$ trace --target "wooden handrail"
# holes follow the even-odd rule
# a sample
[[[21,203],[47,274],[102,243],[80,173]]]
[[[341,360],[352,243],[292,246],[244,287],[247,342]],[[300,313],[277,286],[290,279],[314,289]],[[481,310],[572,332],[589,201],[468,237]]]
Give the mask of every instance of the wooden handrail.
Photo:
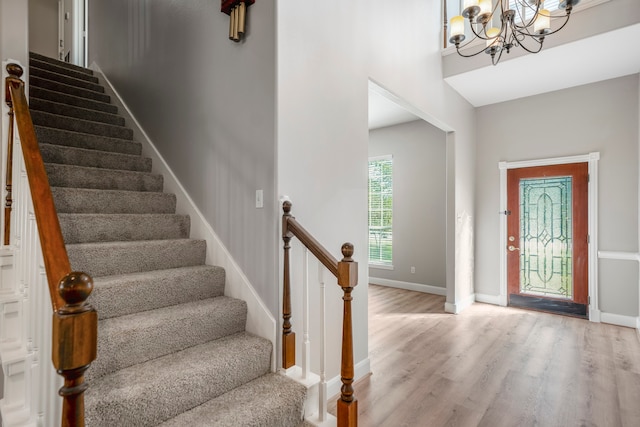
[[[93,289],[93,282],[90,276],[81,272],[72,272],[54,203],[53,197],[33,126],[25,93],[24,83],[20,78],[23,72],[22,68],[17,64],[8,64],[7,69],[9,75],[6,79],[6,86],[12,103],[26,169],[47,277],[53,312],[52,343],[52,362],[57,371],[64,379],[64,385],[59,392],[63,399],[61,427],[84,427],[84,392],[88,387],[84,380],[84,372],[96,358],[97,350],[97,312],[86,301]]]
[[[343,257],[341,261],[337,261],[307,230],[299,224],[291,214],[292,203],[286,200],[283,204],[282,230],[284,245],[283,315],[283,335],[282,340],[283,368],[288,369],[295,364],[295,334],[291,330],[290,272],[289,261],[290,240],[294,236],[298,238],[305,247],[315,255],[318,259],[337,279],[338,285],[343,289],[343,320],[341,370],[341,395],[337,403],[337,423],[339,427],[357,427],[357,400],[354,396],[353,382],[354,378],[353,345],[351,294],[358,281],[358,263],[353,261],[354,246],[350,243],[344,243],[341,248]]]

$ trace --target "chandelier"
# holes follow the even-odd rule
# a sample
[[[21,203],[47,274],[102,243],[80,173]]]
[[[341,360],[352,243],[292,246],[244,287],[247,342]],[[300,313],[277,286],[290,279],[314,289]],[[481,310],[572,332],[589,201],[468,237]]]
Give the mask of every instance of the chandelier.
[[[573,7],[578,4],[581,0],[559,0],[557,9],[565,9],[564,16],[552,16],[549,10],[544,8],[544,0],[498,0],[494,7],[492,0],[464,0],[462,15],[453,17],[450,22],[450,42],[454,44],[459,55],[463,57],[472,57],[484,52],[491,56],[492,64],[496,65],[500,60],[503,52],[509,53],[512,48],[521,47],[528,52],[537,53],[541,51],[545,37],[559,31],[567,24]],[[485,40],[485,46],[475,53],[467,54],[460,51],[477,39]],[[468,18],[469,25],[474,37],[467,43],[461,46],[465,38],[465,23],[464,18]],[[551,31],[551,19],[564,19],[563,23],[555,30]]]

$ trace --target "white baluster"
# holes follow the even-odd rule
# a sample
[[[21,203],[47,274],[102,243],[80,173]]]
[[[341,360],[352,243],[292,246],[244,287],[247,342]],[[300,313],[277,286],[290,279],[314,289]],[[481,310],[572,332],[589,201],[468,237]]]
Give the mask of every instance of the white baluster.
[[[324,422],[327,417],[327,399],[326,366],[326,344],[325,293],[324,268],[321,262],[318,262],[318,280],[320,287],[320,372],[318,418],[320,422]]]
[[[309,328],[309,314],[308,269],[308,248],[303,247],[303,269],[302,276],[303,274],[302,293],[302,304],[303,332],[302,355],[302,379],[305,380],[309,378],[310,362],[310,351]]]

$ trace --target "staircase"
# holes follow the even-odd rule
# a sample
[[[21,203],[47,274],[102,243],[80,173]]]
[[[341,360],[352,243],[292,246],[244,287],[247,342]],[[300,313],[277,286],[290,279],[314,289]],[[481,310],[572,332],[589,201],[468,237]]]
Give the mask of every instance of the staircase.
[[[95,287],[89,301],[98,310],[98,357],[86,374],[89,388],[85,394],[86,425],[90,427],[138,426],[297,426],[302,423],[305,388],[283,376],[270,372],[272,347],[271,342],[245,332],[247,309],[245,302],[224,296],[225,272],[221,267],[205,265],[206,243],[189,237],[190,218],[176,213],[175,195],[163,193],[163,177],[152,172],[151,160],[141,156],[142,147],[117,111],[91,71],[32,53],[30,57],[30,109],[55,201],[72,268],[89,273],[94,279]]]

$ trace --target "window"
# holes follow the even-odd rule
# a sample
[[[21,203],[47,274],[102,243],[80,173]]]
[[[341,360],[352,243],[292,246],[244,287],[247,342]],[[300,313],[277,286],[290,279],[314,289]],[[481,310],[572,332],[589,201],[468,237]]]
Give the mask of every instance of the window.
[[[534,14],[536,10],[536,5],[525,2],[518,3],[514,0],[510,0],[509,4],[509,8],[516,11],[515,21],[517,22],[528,21],[533,18]],[[559,1],[561,0],[546,0],[540,7],[540,9],[546,9],[552,13],[558,9]],[[564,10],[563,13],[564,16]]]
[[[369,206],[368,218],[369,232],[369,263],[383,266],[392,267],[392,228],[393,188],[392,184],[393,176],[393,170],[392,155],[370,158],[368,170],[369,178],[368,192]]]

